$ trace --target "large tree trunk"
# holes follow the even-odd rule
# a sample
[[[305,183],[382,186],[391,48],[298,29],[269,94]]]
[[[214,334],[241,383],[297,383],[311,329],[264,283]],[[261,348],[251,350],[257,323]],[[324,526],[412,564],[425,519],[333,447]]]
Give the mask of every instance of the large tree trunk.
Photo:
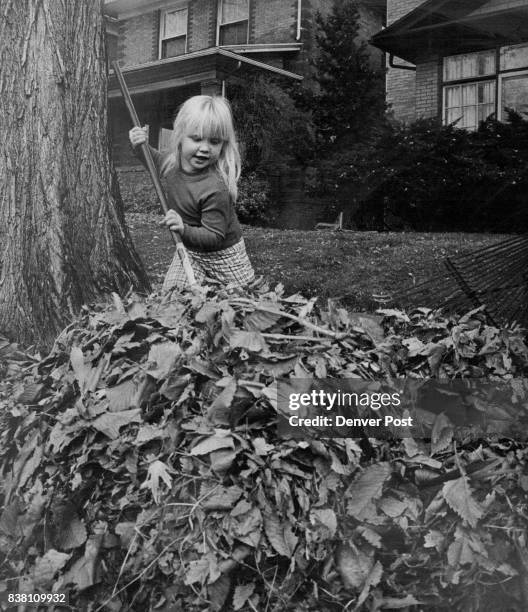
[[[140,290],[149,289],[148,281],[125,225],[122,202],[109,154],[107,130],[106,73],[102,0],[0,0],[0,331],[19,341],[47,344],[83,304],[92,302],[111,290],[123,293],[131,287]]]

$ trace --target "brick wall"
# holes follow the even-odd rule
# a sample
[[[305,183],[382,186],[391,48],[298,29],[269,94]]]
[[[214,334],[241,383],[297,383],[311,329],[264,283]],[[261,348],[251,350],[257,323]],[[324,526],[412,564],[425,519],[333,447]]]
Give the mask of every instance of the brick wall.
[[[387,65],[386,89],[387,99],[387,103],[389,104],[395,118],[401,121],[408,122],[415,121],[416,115],[415,91],[416,89],[416,75],[413,71],[392,68]],[[424,2],[422,0],[387,0],[387,25],[390,25]],[[412,65],[398,58],[395,58],[395,63],[410,66]]]
[[[297,1],[291,0],[253,0],[254,9],[253,34],[255,43],[284,43],[291,42],[295,40],[297,22]]]
[[[119,23],[119,39],[118,48],[119,58],[124,65],[132,65],[145,63],[157,59],[159,50],[159,11],[154,11],[144,14],[132,17]]]
[[[216,37],[216,3],[209,0],[194,0],[189,3],[188,38],[188,52],[194,52],[214,45]]]
[[[440,105],[440,78],[441,74],[440,69],[440,60],[422,63],[417,66],[416,77],[416,118],[429,118],[438,116]]]

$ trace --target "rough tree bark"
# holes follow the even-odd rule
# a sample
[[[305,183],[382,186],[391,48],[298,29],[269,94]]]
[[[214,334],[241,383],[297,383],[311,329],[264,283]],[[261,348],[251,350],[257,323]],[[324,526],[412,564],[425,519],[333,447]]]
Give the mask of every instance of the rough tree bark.
[[[13,339],[46,345],[83,304],[96,300],[109,291],[148,290],[149,283],[124,222],[123,208],[115,173],[110,160],[107,131],[106,70],[102,0],[0,0],[0,331]]]

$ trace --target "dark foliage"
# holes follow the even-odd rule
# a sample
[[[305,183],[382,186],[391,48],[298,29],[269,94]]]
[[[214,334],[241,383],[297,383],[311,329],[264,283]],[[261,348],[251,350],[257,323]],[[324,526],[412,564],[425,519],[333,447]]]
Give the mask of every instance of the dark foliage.
[[[325,169],[325,180],[339,208],[347,210],[355,226],[362,229],[407,228],[423,231],[473,231],[512,232],[528,230],[528,210],[526,206],[528,147],[528,122],[511,111],[508,123],[492,120],[482,123],[476,132],[459,129],[455,125],[443,126],[436,120],[420,120],[409,126],[397,125],[387,126],[378,132],[368,143],[356,146],[340,158],[340,163],[328,164]]]
[[[310,113],[305,110],[299,110],[283,84],[279,85],[272,78],[261,76],[230,85],[228,94],[232,106],[243,157],[244,173],[258,172],[263,173],[270,162],[279,163],[289,159],[304,160],[313,148],[313,137]]]
[[[318,32],[316,39],[319,51],[314,63],[315,75],[320,91],[311,98],[314,119],[321,148],[329,155],[335,155],[335,148],[340,148],[367,136],[371,127],[383,120],[383,115],[385,110],[383,73],[372,68],[369,56],[367,42],[358,40],[359,24],[359,14],[355,4],[342,0],[336,0],[328,16],[317,15],[316,21]]]
[[[238,187],[238,196],[236,204],[237,215],[242,223],[259,226],[268,224],[272,218],[269,182],[264,178],[259,176],[254,172],[250,172],[243,175],[240,180]]]

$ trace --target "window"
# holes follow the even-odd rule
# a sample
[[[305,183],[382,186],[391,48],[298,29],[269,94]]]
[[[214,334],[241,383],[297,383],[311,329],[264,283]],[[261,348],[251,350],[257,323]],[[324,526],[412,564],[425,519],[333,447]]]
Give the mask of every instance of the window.
[[[496,55],[494,50],[481,52],[457,55],[444,58],[444,82],[455,81],[464,81],[463,83],[444,86],[443,119],[445,124],[450,124],[456,122],[457,127],[473,130],[477,128],[480,122],[487,118],[495,112],[495,79],[489,79],[489,76],[495,76],[496,68]],[[471,82],[472,79],[480,79],[475,82]]]
[[[167,151],[171,149],[172,142],[173,130],[161,127],[159,132],[159,136],[158,149],[163,152],[163,151]]]
[[[509,108],[513,109],[521,114],[528,113],[528,44],[524,43],[501,48],[500,53],[500,69],[505,72],[500,75],[499,93],[500,99],[500,112],[499,117],[504,119],[504,109]]]
[[[456,122],[456,126],[471,130],[476,129],[480,121],[484,120],[494,114],[500,119],[505,119],[504,108],[511,108],[520,113],[528,113],[528,43],[522,43],[491,50],[445,57],[443,67],[443,120],[445,124]]]
[[[521,114],[528,114],[528,72],[517,75],[501,77],[501,119],[505,108],[512,109]]]
[[[229,45],[248,44],[249,0],[219,0],[218,30],[217,43],[219,46]]]
[[[160,58],[165,58],[177,56],[186,53],[187,39],[187,30],[188,12],[187,8],[166,11],[161,14],[160,33]]]
[[[500,49],[500,62],[501,70],[518,69],[528,67],[528,44],[524,43],[524,44],[511,45]]]
[[[457,127],[473,130],[477,128],[480,122],[487,118],[495,112],[495,81],[485,81],[485,82],[457,85],[444,88],[444,124],[450,124],[456,122]]]
[[[451,56],[444,59],[444,81],[450,81],[459,80],[468,78],[481,77],[495,74],[495,50],[489,51]]]

